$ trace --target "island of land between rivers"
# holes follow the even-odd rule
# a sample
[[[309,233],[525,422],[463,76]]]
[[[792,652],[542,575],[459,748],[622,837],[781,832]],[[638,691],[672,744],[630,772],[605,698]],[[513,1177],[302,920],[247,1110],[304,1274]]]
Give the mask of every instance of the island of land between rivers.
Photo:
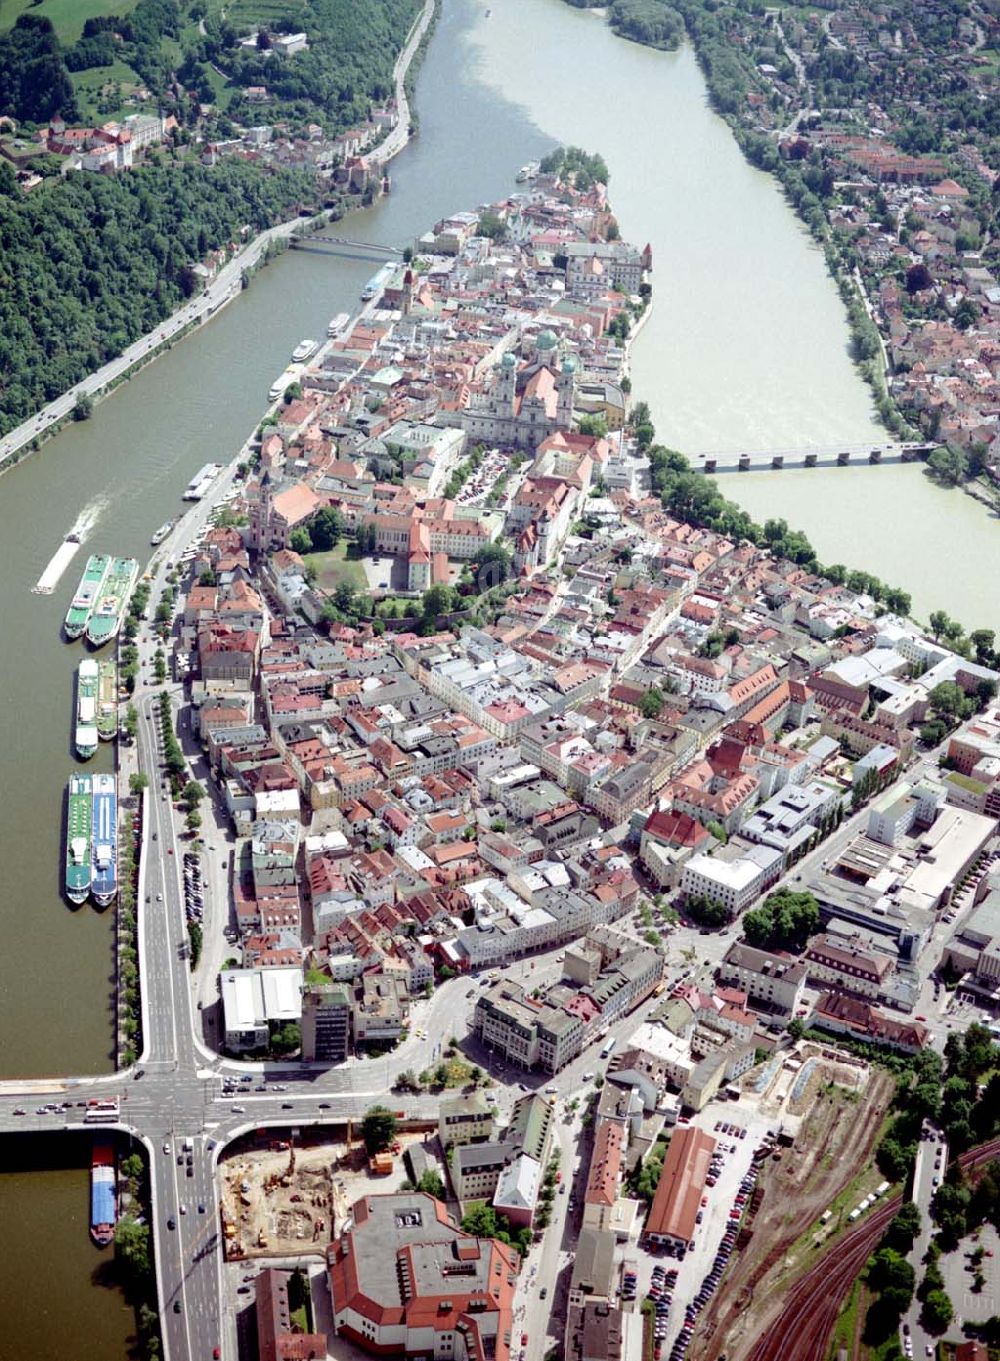
[[[511,190],[517,166],[567,141],[603,153],[611,169],[611,196],[625,238],[654,248],[656,306],[633,352],[634,391],[652,406],[660,440],[682,449],[884,443],[866,388],[849,361],[844,313],[820,255],[769,178],[745,164],[726,126],[707,107],[704,84],[690,49],[664,55],[615,38],[598,17],[552,0],[493,0],[491,18],[481,0],[447,0],[415,87],[421,135],[392,163],[393,194],[337,225],[343,236],[404,247],[442,215],[496,199]],[[3,478],[0,508],[6,568],[0,587],[8,643],[0,653],[0,738],[9,789],[0,837],[5,874],[0,1020],[6,1039],[3,1076],[102,1071],[111,1067],[111,913],[69,912],[60,896],[62,793],[72,767],[72,674],[82,652],[60,641],[60,625],[85,551],[131,553],[146,560],[152,529],[181,509],[179,494],[198,466],[232,457],[265,409],[267,391],[302,337],[321,337],[332,314],[355,309],[373,264],[292,251],[268,267],[230,307],[98,406],[91,421],[71,426]],[[989,625],[996,608],[988,592],[1000,569],[1000,534],[981,505],[931,487],[917,467],[733,475],[719,480],[726,495],[745,502],[758,518],[781,516],[810,535],[822,557],[863,567],[911,591],[920,614],[939,604],[971,626]],[[0,1259],[8,1286],[0,1312],[0,1361],[13,1361],[28,1330],[43,1350],[68,1358],[123,1356],[131,1319],[116,1296],[89,1287],[94,1258],[86,1233],[86,1170],[76,1174],[81,1219],[64,1223],[63,1181],[49,1196],[45,1174],[5,1172],[0,1203]],[[50,598],[30,591],[63,536],[87,506],[96,512],[95,527],[75,563]],[[60,1260],[59,1291],[32,1264]],[[102,748],[92,766],[105,769],[111,757]]]

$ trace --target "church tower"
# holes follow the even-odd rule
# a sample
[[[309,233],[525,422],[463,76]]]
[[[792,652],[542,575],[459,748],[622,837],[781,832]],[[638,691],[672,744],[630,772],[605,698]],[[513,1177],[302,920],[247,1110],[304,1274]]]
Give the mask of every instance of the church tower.
[[[401,292],[401,311],[404,316],[410,313],[412,305],[412,301],[414,278],[412,271],[408,266],[404,275]]]
[[[264,551],[265,546],[270,543],[272,504],[271,496],[272,490],[270,471],[265,471],[261,479],[258,500],[252,511],[252,536],[254,549],[258,552]]]
[[[559,427],[568,431],[572,428],[572,421],[576,387],[577,362],[574,357],[568,356],[563,359],[556,380],[557,402],[557,420]]]
[[[510,350],[503,354],[499,364],[499,369],[495,392],[496,400],[496,410],[494,414],[507,419],[513,415],[516,393],[517,358]]]

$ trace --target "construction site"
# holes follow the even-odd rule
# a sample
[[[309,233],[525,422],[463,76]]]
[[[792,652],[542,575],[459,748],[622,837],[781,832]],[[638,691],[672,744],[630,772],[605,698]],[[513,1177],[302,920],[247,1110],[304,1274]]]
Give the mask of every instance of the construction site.
[[[344,1224],[356,1199],[368,1192],[386,1193],[399,1189],[409,1176],[403,1155],[412,1144],[431,1149],[426,1132],[400,1132],[391,1151],[369,1161],[362,1141],[352,1136],[350,1128],[338,1127],[325,1139],[320,1131],[310,1131],[307,1143],[297,1142],[294,1136],[268,1137],[234,1150],[220,1162],[221,1210],[226,1260],[241,1260],[261,1257],[321,1254]]]
[[[759,1101],[759,1111],[780,1123],[782,1133],[772,1156],[764,1162],[737,1244],[737,1250],[711,1307],[702,1315],[688,1351],[693,1361],[716,1361],[720,1355],[742,1361],[772,1321],[791,1282],[811,1266],[848,1222],[849,1212],[860,1196],[880,1182],[880,1175],[872,1165],[873,1150],[895,1087],[890,1074],[821,1045],[805,1044],[792,1060],[785,1053],[749,1077],[743,1097]]]

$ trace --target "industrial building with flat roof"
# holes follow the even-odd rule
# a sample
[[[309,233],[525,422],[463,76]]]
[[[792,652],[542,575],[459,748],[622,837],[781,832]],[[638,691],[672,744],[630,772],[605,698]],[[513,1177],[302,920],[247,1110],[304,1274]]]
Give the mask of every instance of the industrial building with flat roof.
[[[675,1129],[670,1141],[652,1205],[645,1225],[644,1236],[647,1242],[669,1244],[686,1249],[693,1245],[697,1216],[716,1140],[695,1126]]]
[[[244,1051],[262,1047],[269,1042],[269,1022],[301,1022],[303,970],[296,965],[270,968],[226,970],[220,974],[226,1048],[232,1051]]]

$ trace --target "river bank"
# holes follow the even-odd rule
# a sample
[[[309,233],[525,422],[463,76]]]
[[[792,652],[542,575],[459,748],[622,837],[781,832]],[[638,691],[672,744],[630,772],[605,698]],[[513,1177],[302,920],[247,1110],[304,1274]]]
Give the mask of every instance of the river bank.
[[[283,249],[294,232],[310,220],[300,215],[266,229],[240,249],[196,298],[191,299],[119,355],[57,397],[0,439],[0,477],[74,421],[88,419],[94,406],[190,334],[210,321],[245,289],[252,276],[271,259],[275,248]],[[415,59],[426,51],[426,41],[438,0],[425,0],[423,12],[417,16],[394,67],[399,117],[397,123],[369,155],[381,165],[387,164],[406,146],[410,136],[410,114],[407,84]],[[338,209],[324,209],[318,215],[328,222],[344,216]],[[87,415],[75,414],[82,408]]]
[[[863,286],[831,232],[822,201],[805,185],[797,167],[777,154],[774,131],[768,135],[748,126],[733,106],[733,88],[738,89],[743,102],[751,89],[750,77],[746,76],[736,48],[729,43],[726,63],[719,63],[713,16],[710,23],[691,0],[681,0],[675,7],[685,19],[686,35],[706,83],[714,112],[723,120],[748,164],[769,174],[781,188],[784,197],[824,255],[826,266],[842,299],[851,336],[851,355],[860,376],[868,386],[882,426],[897,438],[910,440],[921,437],[901,413],[888,388],[889,359]],[[617,37],[654,50],[677,51],[684,45],[682,33],[670,41],[645,41],[638,33],[611,26]],[[724,94],[719,72],[724,64],[728,86]],[[574,0],[563,0],[571,7]]]
[[[842,309],[819,255],[769,177],[751,168],[706,102],[705,86],[690,50],[667,55],[618,41],[593,14],[566,8],[560,0],[505,0],[485,22],[483,0],[446,0],[416,83],[420,132],[393,162],[393,192],[342,224],[343,235],[402,245],[458,206],[490,201],[513,188],[516,167],[562,143],[589,146],[606,155],[624,237],[654,245],[656,305],[630,353],[635,393],[649,400],[663,441],[684,448],[883,442],[850,359]],[[87,550],[148,555],[152,529],[181,510],[180,493],[197,468],[236,449],[259,419],[269,386],[302,335],[319,335],[332,313],[356,310],[371,264],[290,251],[278,258],[229,306],[134,377],[88,421],[68,424],[40,459],[27,459],[5,480],[0,507],[7,568],[0,590],[10,646],[0,650],[0,748],[16,777],[0,831],[6,964],[0,988],[0,1023],[15,1040],[4,1049],[5,1075],[106,1071],[112,1062],[108,1001],[112,914],[67,913],[60,894],[59,820],[52,815],[66,782],[71,733],[61,722],[76,656],[58,640],[67,591],[33,597],[31,587],[85,504],[96,511]],[[806,532],[825,561],[857,561],[912,591],[918,615],[941,604],[972,627],[986,620],[1000,567],[1000,535],[970,498],[954,496],[955,543],[942,533],[942,495],[915,468],[741,475],[723,488],[758,517],[783,516]],[[86,1233],[86,1171],[24,1173],[19,1165],[2,1179],[0,1265],[8,1286],[0,1311],[0,1361],[20,1361],[25,1336],[66,1361],[126,1356],[135,1321],[115,1291],[95,1288],[95,1257]],[[53,1005],[52,977],[75,980],[65,1005]],[[611,90],[615,117],[583,90]],[[40,1100],[54,1099],[60,1084],[38,1083]]]

